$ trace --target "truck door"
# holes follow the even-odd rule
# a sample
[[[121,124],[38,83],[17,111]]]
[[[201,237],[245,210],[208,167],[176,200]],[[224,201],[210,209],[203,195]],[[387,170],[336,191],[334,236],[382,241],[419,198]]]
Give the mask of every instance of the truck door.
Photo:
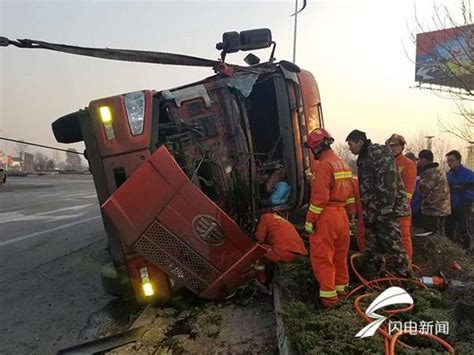
[[[127,180],[102,206],[103,212],[119,232],[123,242],[167,274],[171,281],[187,288],[203,298],[214,299],[222,298],[254,277],[253,263],[265,254],[266,248],[256,243],[243,232],[237,224],[189,180],[166,148],[162,146],[141,166]]]

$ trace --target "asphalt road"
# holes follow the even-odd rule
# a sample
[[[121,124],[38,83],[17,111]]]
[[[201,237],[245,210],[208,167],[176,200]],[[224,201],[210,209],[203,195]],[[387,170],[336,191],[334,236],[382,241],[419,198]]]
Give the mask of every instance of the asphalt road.
[[[63,348],[94,339],[99,331],[103,330],[114,321],[114,298],[104,294],[100,279],[100,270],[109,260],[106,244],[106,240],[93,183],[91,176],[60,176],[10,177],[6,184],[0,187],[0,354],[52,354]]]

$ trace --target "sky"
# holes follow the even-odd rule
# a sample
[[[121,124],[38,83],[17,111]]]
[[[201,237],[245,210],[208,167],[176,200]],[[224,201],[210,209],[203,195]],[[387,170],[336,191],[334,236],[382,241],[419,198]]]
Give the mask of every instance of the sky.
[[[434,1],[428,0],[308,0],[307,8],[298,16],[296,64],[312,72],[319,85],[326,128],[333,134],[337,143],[343,143],[347,134],[354,128],[364,130],[373,141],[382,142],[395,131],[408,139],[422,131],[435,135],[439,139],[448,140],[448,136],[439,134],[438,119],[453,120],[456,116],[454,103],[425,90],[415,89],[415,47],[409,36],[416,29],[415,14],[429,30]],[[224,32],[266,27],[272,30],[278,60],[292,60],[294,0],[260,1],[227,0],[215,1],[112,1],[104,0],[86,1],[0,0],[0,35],[11,39],[27,38],[81,46],[135,49],[178,53],[217,59],[219,54],[215,47]],[[51,130],[51,123],[59,117],[87,106],[91,100],[143,89],[163,90],[200,80],[213,74],[211,69],[118,62],[39,50],[26,50],[8,46],[0,49],[0,135],[67,149],[72,146],[57,144]],[[437,5],[445,4],[457,12],[459,0],[438,0]],[[242,64],[243,53],[227,55],[227,62]],[[269,57],[270,49],[253,51],[263,59]],[[0,142],[0,149],[13,154],[11,145]],[[75,144],[75,148],[83,150],[83,144]],[[450,140],[456,147],[461,143]]]

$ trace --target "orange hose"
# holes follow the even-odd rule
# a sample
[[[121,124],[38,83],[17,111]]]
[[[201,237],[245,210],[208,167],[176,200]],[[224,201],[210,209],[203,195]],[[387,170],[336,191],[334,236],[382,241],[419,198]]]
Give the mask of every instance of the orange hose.
[[[389,354],[390,348],[390,342],[388,338],[386,337],[384,337],[384,343],[385,353],[388,354]]]
[[[371,295],[372,294],[364,294],[360,296],[355,299],[354,303],[354,307],[356,311],[367,323],[371,323],[372,321],[360,308],[360,302],[362,299],[367,297]],[[389,341],[391,338],[390,334],[380,327],[376,330]],[[412,347],[406,344],[401,341],[398,342],[403,346],[409,349],[413,349]]]
[[[406,278],[396,277],[388,272],[389,276],[368,281],[358,272],[354,264],[354,260],[363,254],[355,254],[351,256],[350,261],[352,269],[362,283],[346,295],[346,298],[350,297],[365,287],[372,290],[381,288],[378,284],[383,282],[387,282],[391,285],[395,281],[401,285],[404,282],[412,283],[421,288],[427,289],[428,287],[419,281],[417,280]],[[377,330],[384,338],[385,355],[395,355],[395,346],[397,342],[404,348],[413,349],[414,348],[397,339],[404,334],[411,333],[408,331],[401,331],[392,337],[383,327],[379,327]],[[417,331],[415,333],[429,338],[434,340],[452,354],[454,354],[454,348],[448,343],[440,337],[430,334]],[[366,322],[371,323],[372,321],[360,308],[360,301],[372,294],[367,293],[357,297],[354,303],[354,307],[359,316],[363,318]],[[415,306],[412,304],[404,308],[392,310],[386,310],[387,313],[391,315],[411,311]],[[419,271],[422,272],[421,268],[414,264],[412,266]]]
[[[415,333],[422,336],[429,338],[436,341],[436,342],[442,346],[451,354],[455,354],[455,351],[453,347],[447,342],[443,339],[435,335],[427,333],[422,332],[417,330],[418,331],[400,331],[395,334],[392,338],[390,342],[390,350],[388,354],[386,355],[395,355],[395,345],[399,337],[404,334],[411,334]]]
[[[420,277],[422,274],[423,276],[423,271],[418,265],[414,264],[412,264],[412,268],[419,272]]]
[[[395,280],[407,282],[412,283],[420,287],[421,288],[428,289],[428,287],[419,281],[417,280],[406,278],[398,277],[394,277],[390,278],[384,277],[386,278],[380,278],[369,281],[368,282],[369,286],[374,283],[386,282],[388,280]]]
[[[410,304],[410,305],[404,308],[391,310],[385,310],[386,313],[392,315],[396,314],[403,313],[410,311],[414,308],[414,304]]]
[[[359,285],[354,289],[349,292],[344,298],[349,298],[359,291],[360,290],[364,288],[366,286],[362,284]]]
[[[359,257],[363,255],[359,253],[358,253],[351,255],[350,261],[352,269],[358,278],[367,288],[371,289],[371,288],[368,282],[357,270],[354,264],[354,260]]]

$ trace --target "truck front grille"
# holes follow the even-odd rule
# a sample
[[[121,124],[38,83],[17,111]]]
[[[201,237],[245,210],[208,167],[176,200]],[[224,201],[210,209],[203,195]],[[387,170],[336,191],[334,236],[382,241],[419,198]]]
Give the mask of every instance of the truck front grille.
[[[195,252],[184,242],[178,237],[172,233],[156,220],[155,220],[137,241],[134,246],[134,249],[166,273],[177,283],[185,287],[198,294],[205,290],[208,287],[220,276],[220,272],[215,268],[201,256]],[[184,234],[182,238],[187,238]]]

